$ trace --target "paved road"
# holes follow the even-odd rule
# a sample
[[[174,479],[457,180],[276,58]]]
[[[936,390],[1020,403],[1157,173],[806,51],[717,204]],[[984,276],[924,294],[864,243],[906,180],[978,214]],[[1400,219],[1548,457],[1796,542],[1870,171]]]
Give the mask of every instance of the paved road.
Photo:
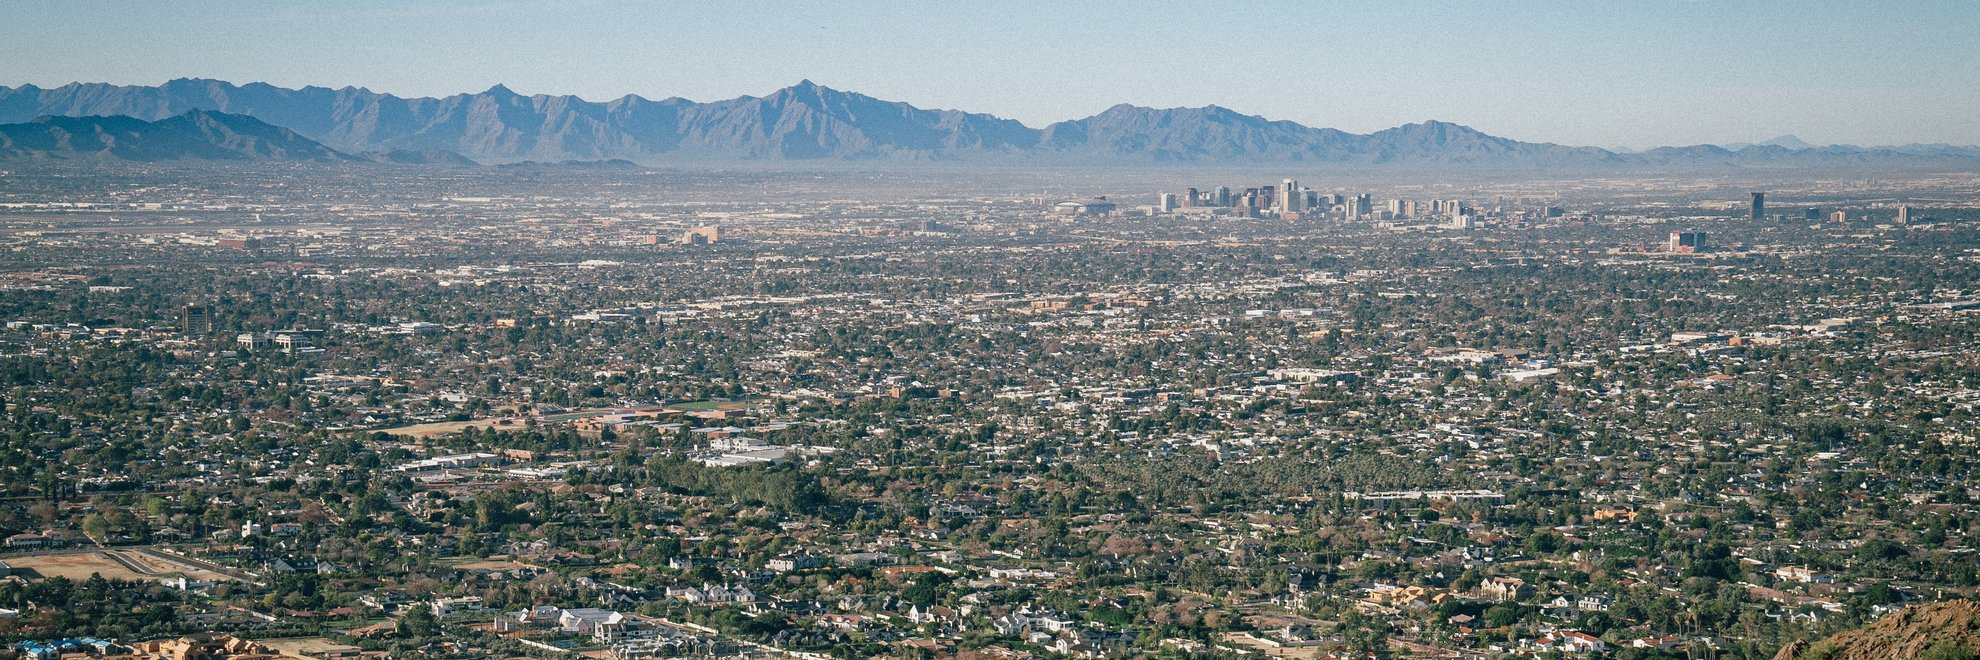
[[[146,576],[154,576],[163,574],[124,556],[121,552],[106,550],[99,553],[128,570],[136,574]]]
[[[153,547],[145,546],[125,548],[152,558],[172,564],[210,572],[226,576],[234,579],[248,582],[259,583],[253,575],[241,570],[228,567],[209,561],[161,552]]]

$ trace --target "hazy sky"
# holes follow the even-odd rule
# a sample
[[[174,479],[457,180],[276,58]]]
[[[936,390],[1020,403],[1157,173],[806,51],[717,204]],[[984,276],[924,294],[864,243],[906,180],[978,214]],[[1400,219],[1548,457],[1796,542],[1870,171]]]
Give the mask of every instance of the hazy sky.
[[[1363,133],[1428,118],[1454,121],[1510,138],[1608,147],[1755,141],[1790,133],[1814,143],[1980,142],[1980,0],[1709,0],[1174,2],[1159,0],[756,1],[674,2],[449,0],[413,3],[354,0],[157,2],[22,0],[0,10],[0,84],[58,85],[76,80],[151,85],[180,76],[284,85],[360,86],[401,95],[443,95],[505,84],[522,93],[572,94],[601,101],[629,93],[707,101],[768,92],[802,80],[927,107],[987,112],[1037,125],[1094,114],[1119,102],[1162,107],[1218,104],[1246,113]]]

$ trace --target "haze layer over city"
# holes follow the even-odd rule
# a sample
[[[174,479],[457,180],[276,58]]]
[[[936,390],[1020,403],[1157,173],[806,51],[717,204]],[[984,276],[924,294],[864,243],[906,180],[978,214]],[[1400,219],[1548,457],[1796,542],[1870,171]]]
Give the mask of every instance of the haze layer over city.
[[[233,2],[174,8],[86,2],[0,9],[11,58],[0,92],[0,658],[1687,658],[1973,658],[1980,654],[1980,512],[1974,504],[1980,425],[1980,145],[1970,4],[1722,3],[988,3],[992,6],[455,2],[298,6]]]

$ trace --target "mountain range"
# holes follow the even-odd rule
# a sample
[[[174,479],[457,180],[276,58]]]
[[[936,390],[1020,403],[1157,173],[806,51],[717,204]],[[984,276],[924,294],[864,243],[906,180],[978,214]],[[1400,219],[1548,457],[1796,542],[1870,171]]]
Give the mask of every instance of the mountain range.
[[[249,117],[209,111],[191,111],[151,122],[128,116],[40,117],[31,122],[0,125],[0,159],[100,159],[141,161],[208,160],[281,160],[331,162],[359,160],[285,129]]]
[[[656,101],[632,95],[600,103],[572,96],[520,95],[503,86],[439,98],[405,98],[354,87],[289,89],[261,83],[242,85],[207,79],[177,79],[155,87],[76,83],[53,88],[0,86],[0,121],[14,132],[78,130],[54,118],[121,117],[148,122],[194,121],[244,127],[237,114],[292,132],[333,153],[366,154],[369,160],[417,163],[493,163],[625,160],[648,164],[786,161],[941,162],[1119,166],[1158,164],[1232,165],[1315,164],[1552,168],[1616,167],[1786,167],[1828,165],[1929,165],[1980,166],[1980,149],[1939,145],[1934,149],[1811,147],[1782,139],[1738,149],[1709,145],[1658,148],[1632,153],[1506,139],[1452,123],[1429,121],[1363,135],[1272,120],[1217,107],[1157,109],[1121,104],[1090,117],[1035,128],[993,115],[921,108],[821,86],[807,80],[764,96],[701,103],[675,97]],[[110,157],[157,155],[125,140],[95,151]],[[336,160],[290,142],[299,158]],[[113,136],[123,125],[105,121],[96,135]],[[196,153],[238,153],[222,145],[186,152]],[[287,157],[287,148],[258,157]]]

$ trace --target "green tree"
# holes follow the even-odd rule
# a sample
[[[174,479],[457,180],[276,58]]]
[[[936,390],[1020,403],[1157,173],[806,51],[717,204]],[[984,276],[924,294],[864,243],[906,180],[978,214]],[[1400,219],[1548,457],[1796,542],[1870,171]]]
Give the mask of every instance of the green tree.
[[[438,634],[440,625],[430,606],[425,603],[417,603],[407,609],[404,615],[399,619],[397,626],[400,634],[407,637],[418,638],[430,637]]]
[[[86,536],[100,543],[106,540],[109,530],[109,525],[106,519],[99,514],[92,513],[85,516],[82,521],[82,528]]]

